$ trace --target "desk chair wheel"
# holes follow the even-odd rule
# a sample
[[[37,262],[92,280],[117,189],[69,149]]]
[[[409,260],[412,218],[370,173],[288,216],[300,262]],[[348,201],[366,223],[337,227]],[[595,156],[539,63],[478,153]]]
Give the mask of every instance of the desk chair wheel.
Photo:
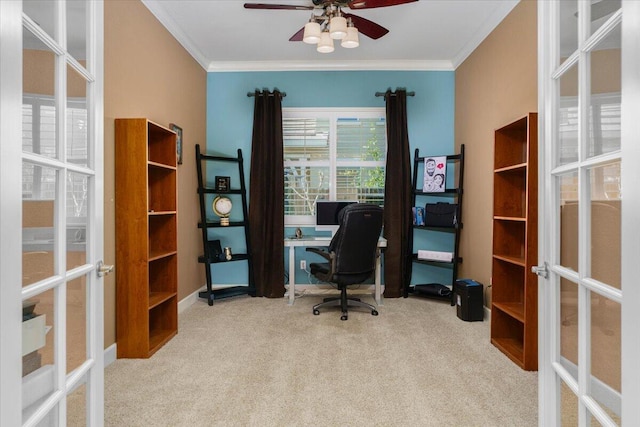
[[[345,313],[343,312],[340,319],[343,321],[344,321],[348,320],[348,316],[347,313]]]
[[[317,309],[313,309],[313,314],[315,315],[319,315],[320,313],[321,312]]]
[[[371,313],[373,316],[378,316],[378,314],[379,314],[377,310],[372,310]]]

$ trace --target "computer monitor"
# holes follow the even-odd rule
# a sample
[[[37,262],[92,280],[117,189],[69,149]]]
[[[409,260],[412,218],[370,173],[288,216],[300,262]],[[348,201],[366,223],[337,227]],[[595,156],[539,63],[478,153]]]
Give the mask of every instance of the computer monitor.
[[[358,202],[356,201],[330,201],[320,200],[316,202],[316,225],[315,229],[318,231],[328,231],[335,232],[339,226],[338,219],[338,215],[341,210],[348,205]]]

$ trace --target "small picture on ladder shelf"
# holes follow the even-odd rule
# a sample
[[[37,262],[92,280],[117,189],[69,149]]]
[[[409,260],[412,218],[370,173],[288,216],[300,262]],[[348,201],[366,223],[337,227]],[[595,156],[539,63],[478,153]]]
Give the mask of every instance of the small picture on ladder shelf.
[[[446,174],[446,156],[437,156],[435,157],[426,157],[424,161],[424,169],[423,192],[445,192]]]

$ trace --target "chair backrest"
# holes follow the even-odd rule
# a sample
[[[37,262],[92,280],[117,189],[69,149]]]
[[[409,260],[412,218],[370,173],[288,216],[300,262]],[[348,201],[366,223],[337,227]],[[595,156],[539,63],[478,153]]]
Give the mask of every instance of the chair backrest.
[[[349,205],[341,210],[338,217],[339,227],[329,246],[329,250],[335,253],[334,268],[335,278],[343,282],[349,281],[348,276],[364,276],[360,281],[366,280],[375,269],[376,251],[383,224],[383,209],[377,205],[359,203]]]

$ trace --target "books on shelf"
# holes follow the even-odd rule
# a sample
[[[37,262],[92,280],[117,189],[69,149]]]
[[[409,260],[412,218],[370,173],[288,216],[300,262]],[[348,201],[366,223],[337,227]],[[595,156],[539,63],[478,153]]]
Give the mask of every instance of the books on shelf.
[[[423,226],[425,225],[424,218],[424,208],[422,207],[414,207],[412,208],[413,216],[413,225]]]
[[[446,185],[446,172],[447,156],[436,156],[434,157],[425,157],[424,162],[423,192],[444,192]]]

